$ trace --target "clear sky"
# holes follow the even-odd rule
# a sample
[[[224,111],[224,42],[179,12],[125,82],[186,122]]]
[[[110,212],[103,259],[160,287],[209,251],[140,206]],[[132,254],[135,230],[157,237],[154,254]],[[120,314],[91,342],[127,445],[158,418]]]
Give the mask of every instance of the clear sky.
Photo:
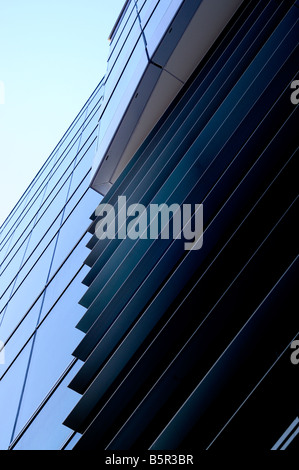
[[[109,43],[107,39],[125,0],[0,0],[0,226],[44,162],[65,132],[106,71]]]

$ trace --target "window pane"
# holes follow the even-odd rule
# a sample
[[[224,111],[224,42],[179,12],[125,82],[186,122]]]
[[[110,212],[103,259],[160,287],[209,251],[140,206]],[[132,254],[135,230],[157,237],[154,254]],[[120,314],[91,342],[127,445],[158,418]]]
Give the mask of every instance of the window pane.
[[[131,61],[130,55],[136,44],[141,35],[141,31],[139,23],[136,18],[132,29],[122,48],[115,64],[107,77],[106,82],[104,100],[104,107],[113,91],[113,90],[122,74],[124,69],[127,65],[128,60]],[[135,66],[137,65],[135,62]]]
[[[137,2],[140,19],[142,28],[144,28],[148,20],[152,14],[154,10],[160,2],[160,0],[145,0],[147,1],[142,0],[138,0]]]
[[[76,443],[78,442],[82,435],[79,433],[75,433],[71,440],[69,442],[65,447],[64,450],[72,450]]]
[[[71,284],[47,317],[38,329],[35,335],[30,365],[16,430],[17,434],[22,428],[44,399],[49,391],[54,385],[70,362],[72,358],[72,353],[75,348],[82,338],[84,334],[75,327],[82,315],[84,308],[78,304],[81,295],[85,292],[86,288],[81,282],[84,273],[84,269],[78,275]],[[72,330],[72,335],[68,334]]]
[[[127,21],[122,28],[121,34],[116,44],[113,40],[113,46],[114,46],[110,52],[110,55],[108,59],[108,65],[107,72],[109,73],[118,56],[130,33],[134,23],[138,21],[135,6],[133,6],[133,7],[130,11],[130,15],[127,20]]]
[[[13,242],[1,267],[1,272],[2,272],[14,255],[19,249],[24,250],[24,248],[19,248],[24,245],[24,241],[26,237],[28,237],[35,223],[36,219],[36,215],[41,207],[44,200],[45,193],[44,190],[39,192],[36,196],[34,201],[31,201],[31,207],[27,206],[22,213],[19,218],[17,228],[13,226],[13,231],[15,231],[15,234]],[[9,242],[8,237],[5,241],[5,244]]]
[[[20,322],[13,331],[11,335],[5,345],[5,364],[1,367],[0,374],[1,372],[0,379],[2,381],[2,377],[6,370],[10,367],[13,362],[17,360],[18,354],[22,354],[22,350],[26,347],[27,342],[30,341],[32,334],[36,326],[38,319],[42,306],[43,297],[41,295],[34,304],[28,313],[24,312]]]
[[[87,229],[91,222],[87,215],[92,213],[95,209],[100,201],[101,198],[99,194],[92,190],[86,192],[84,197],[76,207],[71,216],[66,220],[59,233],[57,244],[55,248],[55,253],[51,268],[51,276],[56,271],[75,245],[79,240],[84,232]],[[86,251],[86,256],[89,254]]]
[[[29,309],[44,287],[47,280],[55,243],[54,239],[47,249],[39,259],[35,266],[24,280],[18,289],[16,290],[7,306],[0,331],[0,337],[4,342],[23,316],[24,313]]]
[[[60,386],[55,391],[46,404],[41,410],[17,443],[14,448],[17,450],[55,450],[60,449],[70,434],[70,429],[62,424],[68,414],[78,401],[81,395],[71,390],[68,385],[83,364],[78,361],[65,378]]]
[[[0,394],[0,450],[6,450],[9,446],[18,407],[23,383],[30,351],[29,344],[18,358],[14,365],[3,378],[1,381]],[[2,366],[0,364],[0,371]]]
[[[118,84],[112,95],[100,122],[99,133],[99,151],[100,149],[106,150],[129,103],[144,71],[148,63],[147,57],[145,52],[143,39],[142,36],[139,40]]]
[[[172,0],[170,3],[169,0],[160,0],[156,8],[146,24],[147,19],[146,17],[142,18],[142,14],[141,13],[142,22],[142,26],[144,30],[149,56],[152,57],[161,39],[167,30],[177,11],[183,0]]]
[[[136,9],[135,8],[135,1],[133,0],[131,0],[128,4],[126,9],[120,22],[119,23],[117,30],[115,31],[111,41],[111,47],[114,47],[117,43],[122,33],[122,30],[128,19],[131,14],[132,10]]]

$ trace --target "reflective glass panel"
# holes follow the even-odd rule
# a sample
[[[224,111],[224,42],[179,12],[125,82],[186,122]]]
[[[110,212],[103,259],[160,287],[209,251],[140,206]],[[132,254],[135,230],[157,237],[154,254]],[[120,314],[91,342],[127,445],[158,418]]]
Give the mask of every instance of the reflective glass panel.
[[[72,368],[61,384],[55,391],[17,443],[14,448],[16,450],[55,450],[60,449],[70,434],[70,429],[62,424],[63,421],[79,400],[81,395],[71,390],[68,385],[83,364],[78,361]]]
[[[130,56],[137,42],[141,35],[141,31],[139,23],[137,17],[131,31],[122,48],[112,69],[111,69],[106,81],[104,100],[104,107],[107,102],[109,98],[121,76],[126,66],[127,62],[133,60]]]
[[[152,57],[163,36],[166,32],[182,2],[182,0],[172,0],[170,3],[169,0],[160,0],[152,14],[149,19],[148,19],[141,14],[142,27],[143,27],[147,45],[148,52],[150,57]]]
[[[84,292],[86,288],[81,282],[84,272],[80,272],[54,307],[38,329],[35,335],[30,365],[29,369],[18,421],[15,433],[19,432],[44,399],[72,359],[72,352],[85,334],[75,328],[77,323],[83,314],[84,308],[78,304],[80,297]]]
[[[18,358],[14,365],[0,381],[0,417],[1,415],[0,424],[0,450],[6,450],[9,446],[12,434],[17,412],[24,380],[27,365],[30,351],[30,344],[29,344]],[[0,364],[0,371],[2,366]]]
[[[0,331],[0,337],[4,342],[14,328],[18,323],[25,313],[31,306],[43,289],[47,281],[55,243],[55,238],[46,250],[36,263],[34,267],[15,291],[12,296],[7,306],[5,314]]]
[[[106,150],[129,103],[134,93],[148,62],[144,47],[143,38],[141,37],[138,42],[118,84],[112,95],[100,122],[99,137],[99,149]]]
[[[133,8],[131,8],[129,17],[128,17],[126,22],[124,24],[123,22],[121,33],[116,43],[115,44],[114,40],[110,47],[110,54],[108,60],[108,64],[107,73],[109,73],[119,54],[121,50],[129,35],[133,25],[136,20],[137,20],[138,22],[136,9],[133,4]]]
[[[111,39],[111,48],[113,48],[116,44],[117,43],[119,38],[122,33],[123,28],[132,12],[135,8],[135,0],[130,0],[123,14]]]

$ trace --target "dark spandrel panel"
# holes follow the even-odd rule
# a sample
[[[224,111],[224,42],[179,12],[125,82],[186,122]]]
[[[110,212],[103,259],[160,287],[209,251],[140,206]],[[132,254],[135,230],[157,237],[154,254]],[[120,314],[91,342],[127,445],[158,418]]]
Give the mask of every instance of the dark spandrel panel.
[[[70,430],[62,424],[66,412],[72,408],[77,402],[79,395],[72,391],[67,387],[68,383],[79,369],[80,363],[76,362],[54,392],[51,395],[39,412],[34,418],[28,427],[16,440],[12,448],[16,450],[60,450],[70,435]]]

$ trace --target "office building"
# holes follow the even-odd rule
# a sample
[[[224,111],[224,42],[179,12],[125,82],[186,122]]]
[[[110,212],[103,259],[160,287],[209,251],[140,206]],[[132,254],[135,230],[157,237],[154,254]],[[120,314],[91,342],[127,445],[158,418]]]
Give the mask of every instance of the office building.
[[[297,238],[295,224],[297,205],[296,165],[298,108],[293,98],[298,77],[298,1],[186,0],[127,0],[111,32],[107,73],[1,228],[1,317],[0,338],[4,344],[0,386],[0,447],[6,449],[135,450],[185,450],[189,453],[205,450],[250,450],[291,449],[298,445],[299,415],[296,386],[298,326],[296,307]],[[118,217],[115,238],[98,239],[101,217],[97,209],[100,203],[119,211],[120,196],[125,197],[128,204],[193,206],[189,219],[195,224],[196,204],[203,206],[203,235],[186,251],[184,238],[119,237],[123,221]]]

